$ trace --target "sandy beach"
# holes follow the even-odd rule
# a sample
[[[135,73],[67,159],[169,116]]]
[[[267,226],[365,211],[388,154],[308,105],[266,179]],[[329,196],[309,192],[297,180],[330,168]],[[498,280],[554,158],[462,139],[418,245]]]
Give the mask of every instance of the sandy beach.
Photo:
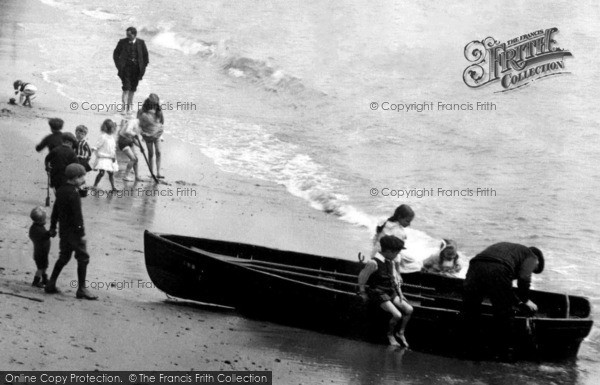
[[[195,148],[176,139],[165,136],[163,165],[169,185],[153,184],[140,155],[140,171],[146,181],[135,185],[116,178],[118,189],[136,192],[127,196],[89,196],[82,201],[91,261],[88,270],[90,286],[100,298],[93,302],[77,300],[71,282],[76,279],[76,263],[73,259],[62,272],[57,285],[63,291],[59,295],[49,295],[31,285],[35,268],[27,232],[30,225],[29,212],[35,206],[44,206],[46,194],[46,178],[43,168],[44,153],[36,153],[34,147],[49,131],[47,118],[60,116],[65,122],[64,131],[73,132],[76,125],[83,124],[89,128],[88,142],[93,144],[99,135],[99,126],[104,119],[120,116],[68,110],[69,101],[43,80],[43,64],[36,62],[36,47],[18,34],[14,36],[3,35],[0,41],[1,61],[0,84],[5,96],[0,104],[0,163],[4,182],[0,190],[1,229],[0,248],[0,296],[2,304],[0,346],[0,367],[11,370],[180,370],[273,370],[274,379],[285,377],[287,382],[307,383],[303,364],[288,360],[275,349],[266,349],[256,342],[256,335],[288,332],[273,325],[241,318],[233,311],[184,306],[165,301],[167,296],[153,288],[145,271],[142,236],[145,229],[224,239],[332,255],[338,251],[329,239],[336,237],[342,224],[307,206],[305,202],[291,198],[284,203],[276,192],[283,187],[256,181],[253,191],[240,191],[238,176],[221,172]],[[38,85],[39,92],[32,109],[8,104],[12,82],[21,77]],[[51,247],[49,274],[58,254],[58,238],[53,238]],[[105,176],[99,187],[108,190],[109,184]],[[121,171],[125,166],[125,157],[120,152]],[[87,175],[87,183],[91,184],[95,175]],[[341,239],[341,243],[351,244],[356,241]],[[28,13],[23,18],[36,19]],[[314,225],[329,221],[327,226]],[[52,206],[45,209],[50,215]]]

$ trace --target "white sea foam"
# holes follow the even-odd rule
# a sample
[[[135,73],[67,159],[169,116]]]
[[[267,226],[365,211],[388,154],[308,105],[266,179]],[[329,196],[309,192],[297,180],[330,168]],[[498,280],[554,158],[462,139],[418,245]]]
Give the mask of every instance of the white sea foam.
[[[117,20],[118,16],[109,12],[103,10],[99,8],[98,8],[94,10],[83,10],[82,13],[93,18],[101,20]]]
[[[213,53],[214,49],[213,45],[209,43],[194,40],[180,35],[168,29],[166,29],[156,34],[156,35],[152,40],[152,43],[162,47],[177,50],[187,55],[191,55],[200,54],[209,55]]]
[[[312,207],[332,214],[349,223],[371,229],[377,220],[348,203],[348,196],[335,192],[340,190],[340,181],[328,173],[326,169],[308,155],[301,153],[297,145],[282,141],[269,133],[260,125],[240,123],[231,119],[213,119],[207,118],[207,122],[200,124],[209,128],[210,134],[190,130],[185,134],[178,132],[172,133],[182,139],[200,144],[204,154],[210,157],[219,167],[225,171],[273,182],[285,186],[288,192],[309,202]]]
[[[57,69],[56,70],[44,71],[42,72],[42,76],[43,80],[50,84],[54,85],[57,92],[61,95],[68,98],[69,99],[75,101],[76,99],[70,96],[66,93],[65,94],[64,89],[65,85],[57,81],[53,80],[52,81],[51,74],[56,73],[61,70]]]
[[[373,235],[377,223],[382,219],[364,212],[351,203],[351,199],[341,192],[344,184],[310,156],[301,152],[301,148],[295,144],[284,142],[268,132],[261,125],[241,123],[232,119],[207,117],[200,125],[210,132],[204,132],[197,130],[173,130],[173,135],[183,140],[200,145],[204,154],[209,157],[224,171],[276,183],[285,186],[288,193],[307,201],[313,208],[336,216],[341,220],[365,229],[365,239]],[[422,261],[439,250],[440,241],[417,229],[407,228],[406,254],[416,261]]]
[[[66,5],[61,3],[54,0],[40,0],[41,3],[57,8],[61,9],[66,7]]]

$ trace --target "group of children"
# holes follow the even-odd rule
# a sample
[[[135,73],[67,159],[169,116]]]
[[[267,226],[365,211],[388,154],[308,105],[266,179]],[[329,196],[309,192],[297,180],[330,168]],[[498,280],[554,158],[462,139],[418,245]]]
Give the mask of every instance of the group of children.
[[[52,133],[44,138],[35,148],[39,152],[48,147],[49,152],[45,159],[46,170],[50,177],[50,186],[56,190],[65,182],[64,172],[67,165],[74,163],[80,163],[86,171],[97,170],[98,174],[95,180],[93,188],[97,187],[106,172],[113,191],[116,191],[114,180],[114,173],[119,171],[116,153],[117,144],[114,136],[117,126],[115,122],[107,118],[100,127],[101,135],[95,147],[91,148],[86,140],[88,129],[85,125],[76,126],[75,135],[68,132],[62,132],[64,121],[58,118],[53,118],[48,120]],[[131,169],[129,163],[123,180],[128,180],[127,175]],[[96,155],[93,165],[89,165],[92,155]],[[135,168],[136,180],[140,180],[137,174],[137,168]],[[137,158],[133,154],[133,159],[137,165]]]
[[[47,215],[43,207],[36,207],[29,213],[33,222],[28,233],[34,245],[34,259],[37,269],[31,286],[44,288],[47,293],[57,293],[56,280],[62,269],[69,261],[73,252],[78,262],[79,289],[76,294],[77,298],[96,299],[85,287],[85,279],[89,257],[86,247],[85,236],[81,206],[81,196],[85,196],[87,192],[79,188],[85,184],[86,173],[94,169],[99,171],[94,184],[95,189],[106,171],[108,174],[112,189],[116,191],[114,183],[114,172],[118,171],[118,164],[116,158],[116,142],[113,135],[117,126],[114,121],[107,119],[101,125],[101,136],[96,147],[90,148],[86,140],[88,129],[83,125],[76,126],[75,135],[62,131],[64,123],[62,119],[54,118],[48,120],[51,131],[35,148],[39,152],[48,147],[49,152],[44,161],[49,177],[49,185],[54,189],[56,197],[52,212],[50,229],[46,230]],[[46,272],[51,238],[57,235],[56,228],[60,223],[60,248],[59,257],[49,279]],[[95,153],[95,161],[90,165],[91,155]]]
[[[372,301],[391,316],[387,333],[387,337],[390,345],[409,347],[405,335],[405,330],[413,310],[412,307],[402,293],[402,282],[401,273],[405,271],[407,266],[415,262],[401,252],[405,247],[407,236],[405,230],[411,223],[415,216],[414,211],[407,205],[403,204],[397,207],[393,215],[376,228],[371,257],[359,274],[358,281],[359,295],[366,301]],[[458,260],[457,243],[451,240],[443,240],[439,252],[431,256],[424,261],[422,267],[423,272],[451,275],[458,273],[462,268]]]
[[[37,207],[32,210],[30,216],[33,222],[28,234],[34,245],[34,258],[37,269],[32,285],[36,287],[44,287],[47,293],[57,293],[56,280],[60,272],[74,253],[78,263],[79,288],[76,294],[77,298],[96,299],[85,287],[85,278],[89,256],[87,252],[81,207],[81,197],[87,195],[87,189],[80,188],[85,184],[85,174],[93,169],[98,171],[92,188],[96,189],[104,174],[108,174],[108,178],[111,185],[111,192],[115,192],[114,173],[119,171],[116,151],[118,147],[129,159],[123,179],[130,182],[128,175],[133,169],[136,182],[141,180],[138,174],[138,159],[134,150],[135,145],[142,147],[137,135],[142,135],[147,145],[151,164],[156,152],[157,178],[163,177],[160,173],[160,148],[159,143],[163,130],[164,119],[160,106],[160,100],[156,94],[151,94],[146,100],[136,119],[128,118],[123,119],[116,139],[117,123],[107,118],[100,127],[101,135],[95,147],[90,148],[86,140],[88,130],[85,125],[76,126],[75,135],[62,131],[64,123],[62,119],[56,118],[49,119],[51,134],[46,136],[36,147],[36,151],[49,150],[44,162],[49,180],[49,187],[53,187],[56,197],[52,212],[50,229],[46,231],[46,213],[42,207]],[[60,224],[60,247],[59,257],[49,279],[46,273],[50,243],[50,238],[55,236],[57,224]],[[31,84],[17,81],[14,83],[15,93],[21,95],[20,103],[31,106],[31,101],[37,89]],[[93,154],[95,159],[90,165]]]

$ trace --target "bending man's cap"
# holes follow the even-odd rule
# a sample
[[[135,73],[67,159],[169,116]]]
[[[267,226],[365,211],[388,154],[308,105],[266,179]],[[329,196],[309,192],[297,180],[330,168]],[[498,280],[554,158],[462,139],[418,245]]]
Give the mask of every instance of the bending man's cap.
[[[537,268],[533,271],[536,274],[540,274],[544,269],[545,264],[544,257],[542,251],[535,247],[529,247],[533,254],[537,256],[538,260],[538,264]]]

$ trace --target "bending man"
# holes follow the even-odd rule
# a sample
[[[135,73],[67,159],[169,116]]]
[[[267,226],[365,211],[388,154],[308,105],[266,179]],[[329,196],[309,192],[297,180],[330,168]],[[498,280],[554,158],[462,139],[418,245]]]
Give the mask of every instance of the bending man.
[[[476,331],[479,326],[480,306],[485,296],[491,300],[497,330],[496,337],[500,354],[508,359],[512,353],[513,344],[512,335],[514,314],[513,306],[517,305],[532,312],[537,312],[537,306],[529,297],[531,279],[532,273],[540,274],[544,268],[544,258],[542,252],[534,247],[528,247],[514,243],[502,242],[490,246],[476,256],[471,260],[464,284],[464,314],[468,333],[472,333],[470,344],[472,349],[478,338]],[[515,278],[518,283],[517,293],[513,291],[512,282]]]

